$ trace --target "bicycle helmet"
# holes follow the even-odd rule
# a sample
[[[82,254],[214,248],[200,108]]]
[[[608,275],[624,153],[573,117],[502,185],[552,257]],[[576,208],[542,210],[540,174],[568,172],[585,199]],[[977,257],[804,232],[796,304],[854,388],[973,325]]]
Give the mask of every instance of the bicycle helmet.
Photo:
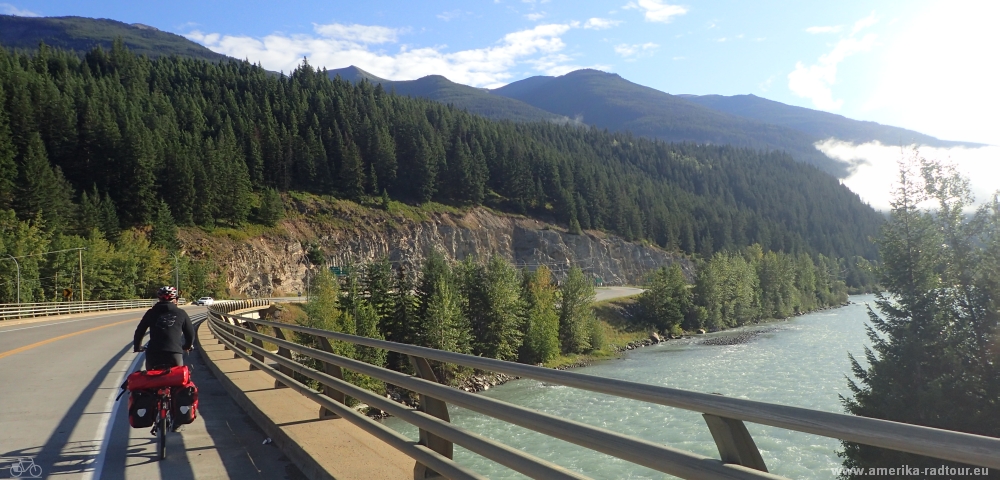
[[[178,297],[178,293],[176,288],[171,286],[163,286],[158,290],[157,295],[158,298],[163,301],[168,301],[176,299]]]

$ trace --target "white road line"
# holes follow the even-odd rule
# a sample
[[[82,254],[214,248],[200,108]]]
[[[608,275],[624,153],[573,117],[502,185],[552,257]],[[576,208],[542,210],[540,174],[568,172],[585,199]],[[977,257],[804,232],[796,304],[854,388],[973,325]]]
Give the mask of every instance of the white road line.
[[[81,480],[100,480],[103,470],[104,463],[111,438],[113,432],[114,422],[118,415],[119,409],[122,403],[127,403],[127,399],[125,395],[118,401],[114,400],[119,393],[119,389],[112,389],[104,409],[105,412],[110,412],[102,416],[98,424],[95,434],[95,441],[100,441],[99,452],[94,461],[92,470],[83,472]],[[136,356],[127,370],[123,372],[114,385],[118,386],[122,384],[126,376],[137,369],[139,365],[146,355],[143,353]]]

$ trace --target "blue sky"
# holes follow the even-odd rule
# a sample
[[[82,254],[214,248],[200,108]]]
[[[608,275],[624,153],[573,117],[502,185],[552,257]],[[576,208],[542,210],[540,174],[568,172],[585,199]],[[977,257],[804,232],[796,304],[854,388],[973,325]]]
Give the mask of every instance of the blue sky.
[[[410,79],[438,73],[460,83],[492,88],[533,75],[557,75],[588,66],[616,73],[629,80],[674,94],[753,94],[786,103],[913,129],[938,137],[1000,145],[1000,94],[996,91],[1000,83],[1000,36],[993,21],[1000,16],[1000,1],[918,0],[898,1],[711,1],[635,0],[583,1],[555,0],[496,0],[420,2],[393,0],[341,1],[172,1],[0,0],[0,13],[53,16],[70,15],[111,18],[129,23],[141,23],[186,36],[219,52],[261,63],[268,69],[289,71],[307,55],[312,65],[339,68],[353,64],[387,79]],[[864,157],[856,150],[827,152],[831,155]],[[990,163],[1000,162],[992,149]]]

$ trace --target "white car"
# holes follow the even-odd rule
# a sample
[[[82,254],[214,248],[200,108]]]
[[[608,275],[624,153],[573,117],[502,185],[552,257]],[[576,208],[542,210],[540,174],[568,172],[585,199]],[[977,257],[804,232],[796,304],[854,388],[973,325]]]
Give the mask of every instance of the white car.
[[[209,306],[214,304],[215,300],[211,297],[202,297],[195,301],[195,305],[202,305]]]

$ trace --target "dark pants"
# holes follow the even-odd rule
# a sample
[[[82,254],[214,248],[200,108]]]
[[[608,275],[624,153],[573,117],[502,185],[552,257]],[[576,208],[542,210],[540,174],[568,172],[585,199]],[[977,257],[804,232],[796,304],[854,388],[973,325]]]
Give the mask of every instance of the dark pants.
[[[180,353],[145,351],[145,364],[146,370],[151,370],[158,366],[180,366],[184,365],[183,354]]]

